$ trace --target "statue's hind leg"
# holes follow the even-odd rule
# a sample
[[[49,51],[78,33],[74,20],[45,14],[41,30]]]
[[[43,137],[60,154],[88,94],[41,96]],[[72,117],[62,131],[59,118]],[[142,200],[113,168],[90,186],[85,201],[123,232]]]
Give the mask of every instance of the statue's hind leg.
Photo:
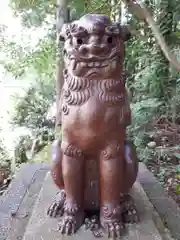
[[[62,216],[64,212],[64,207],[66,196],[64,189],[64,184],[62,172],[62,156],[63,156],[61,148],[61,140],[57,140],[53,142],[52,147],[52,162],[51,173],[53,180],[57,187],[58,187],[59,191],[54,198],[52,202],[47,211],[47,214],[51,217]]]
[[[138,171],[138,161],[134,144],[130,141],[126,141],[124,147],[124,162],[125,166],[124,177],[124,181],[128,183],[124,189],[123,191],[124,193],[128,193],[131,188],[136,180]],[[126,223],[136,223],[139,221],[139,217],[134,200],[133,199],[129,194],[125,194],[121,196],[121,201],[122,209],[123,221]]]

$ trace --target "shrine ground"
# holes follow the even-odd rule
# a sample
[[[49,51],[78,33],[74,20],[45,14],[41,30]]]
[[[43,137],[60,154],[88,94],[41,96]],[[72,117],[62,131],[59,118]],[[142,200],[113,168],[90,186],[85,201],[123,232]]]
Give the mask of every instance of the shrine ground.
[[[53,183],[49,173],[49,164],[23,164],[15,178],[10,185],[7,191],[0,199],[0,240],[50,240],[65,239],[91,240],[95,239],[91,232],[84,230],[84,226],[79,230],[75,236],[71,237],[62,237],[56,230],[58,222],[58,219],[51,219],[46,215],[46,211],[51,201],[57,190]],[[135,200],[140,216],[141,220],[139,224],[129,225],[127,227],[127,234],[121,239],[146,240],[161,240],[180,239],[180,210],[177,205],[164,191],[152,174],[147,169],[144,164],[140,164],[138,179],[133,188],[131,193]]]

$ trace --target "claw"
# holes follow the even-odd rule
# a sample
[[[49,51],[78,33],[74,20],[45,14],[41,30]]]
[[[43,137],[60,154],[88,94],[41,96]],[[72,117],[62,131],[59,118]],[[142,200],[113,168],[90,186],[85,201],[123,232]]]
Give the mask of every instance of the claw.
[[[115,239],[120,238],[122,234],[122,232],[124,229],[124,224],[120,222],[113,222],[115,223],[108,222],[110,223],[106,223],[105,226],[105,230],[107,233],[108,238]]]
[[[71,235],[72,233],[72,228],[73,230],[72,223],[67,222],[66,225],[66,231],[67,235]]]
[[[53,199],[53,203],[50,206],[47,211],[47,214],[51,217],[53,217],[62,216],[64,212],[64,204],[66,197],[64,192],[62,191],[56,195],[54,201]]]
[[[60,222],[59,225],[59,229],[61,234],[71,235],[74,234],[75,230],[75,227],[74,220],[70,218],[66,218],[68,219],[64,219],[64,221]]]
[[[59,230],[61,234],[68,235],[73,235],[76,231],[82,224],[83,220],[83,214],[76,213],[78,214],[76,215],[64,215],[62,220],[59,223]]]
[[[61,224],[59,226],[60,233],[63,234],[65,233],[66,222],[63,223],[62,221]]]
[[[105,228],[106,228],[107,233],[108,237],[108,238],[115,239],[120,238],[122,234],[122,230],[124,229],[124,225],[121,223],[117,223],[117,222],[115,223],[107,223]]]

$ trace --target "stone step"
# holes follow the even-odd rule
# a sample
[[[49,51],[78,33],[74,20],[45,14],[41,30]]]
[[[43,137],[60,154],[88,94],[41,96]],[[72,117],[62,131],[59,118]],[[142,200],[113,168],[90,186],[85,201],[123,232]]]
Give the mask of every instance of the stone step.
[[[46,212],[48,207],[52,200],[52,198],[56,193],[58,189],[55,186],[52,181],[50,174],[48,173],[44,182],[37,200],[25,234],[23,240],[47,240],[51,239],[56,240],[72,240],[70,239],[77,240],[83,239],[90,240],[95,240],[95,238],[90,231],[85,231],[83,226],[74,236],[67,237],[62,235],[57,231],[58,218],[53,219],[47,216]],[[139,224],[135,224],[127,226],[128,231],[126,235],[121,239],[126,240],[161,240],[162,238],[153,220],[153,208],[149,206],[149,201],[140,184],[136,182],[132,190],[132,196],[134,197],[137,208],[140,215],[141,220]]]
[[[15,178],[12,181],[9,187],[3,196],[0,196],[0,240],[9,240],[22,239],[23,236],[26,230],[27,225],[32,213],[34,205],[36,201],[43,183],[46,175],[49,169],[49,165],[45,164],[22,164],[20,170],[16,174]]]
[[[45,164],[23,164],[15,178],[10,185],[6,193],[0,199],[0,240],[37,240],[43,240],[50,239],[54,240],[69,239],[78,240],[86,238],[87,240],[91,240],[95,239],[90,231],[84,231],[83,226],[74,237],[62,237],[56,230],[59,219],[54,219],[50,218],[46,215],[46,211],[54,195],[56,194],[57,190],[51,179],[49,172],[49,165]],[[154,240],[158,239],[169,240],[173,239],[163,225],[161,217],[166,224],[174,238],[175,239],[180,240],[180,210],[175,202],[170,198],[167,195],[150,172],[147,169],[144,164],[140,163],[139,170],[138,180],[135,184],[132,190],[132,194],[135,200],[141,219],[141,223],[129,226],[127,234],[122,239]],[[145,189],[146,193],[142,190]],[[159,216],[158,213],[160,214],[161,218]]]

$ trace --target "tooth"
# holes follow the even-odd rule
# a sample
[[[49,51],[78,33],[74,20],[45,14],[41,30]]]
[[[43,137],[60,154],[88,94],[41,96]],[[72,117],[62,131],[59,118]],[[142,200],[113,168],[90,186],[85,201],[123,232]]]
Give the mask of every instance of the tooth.
[[[103,61],[101,64],[102,67],[104,67],[108,65],[108,61]]]
[[[81,65],[84,67],[88,66],[87,65],[87,63],[85,62],[81,62]]]
[[[106,74],[107,73],[109,72],[109,66],[105,66],[104,70]]]
[[[116,60],[112,61],[112,67],[115,68],[116,68],[116,61],[114,61]]]
[[[106,64],[104,65],[109,65],[107,64],[109,63],[107,59],[104,63]]]
[[[88,67],[93,67],[93,62],[89,62],[91,63],[88,63]]]
[[[95,62],[95,67],[96,67],[100,66],[100,62]]]

